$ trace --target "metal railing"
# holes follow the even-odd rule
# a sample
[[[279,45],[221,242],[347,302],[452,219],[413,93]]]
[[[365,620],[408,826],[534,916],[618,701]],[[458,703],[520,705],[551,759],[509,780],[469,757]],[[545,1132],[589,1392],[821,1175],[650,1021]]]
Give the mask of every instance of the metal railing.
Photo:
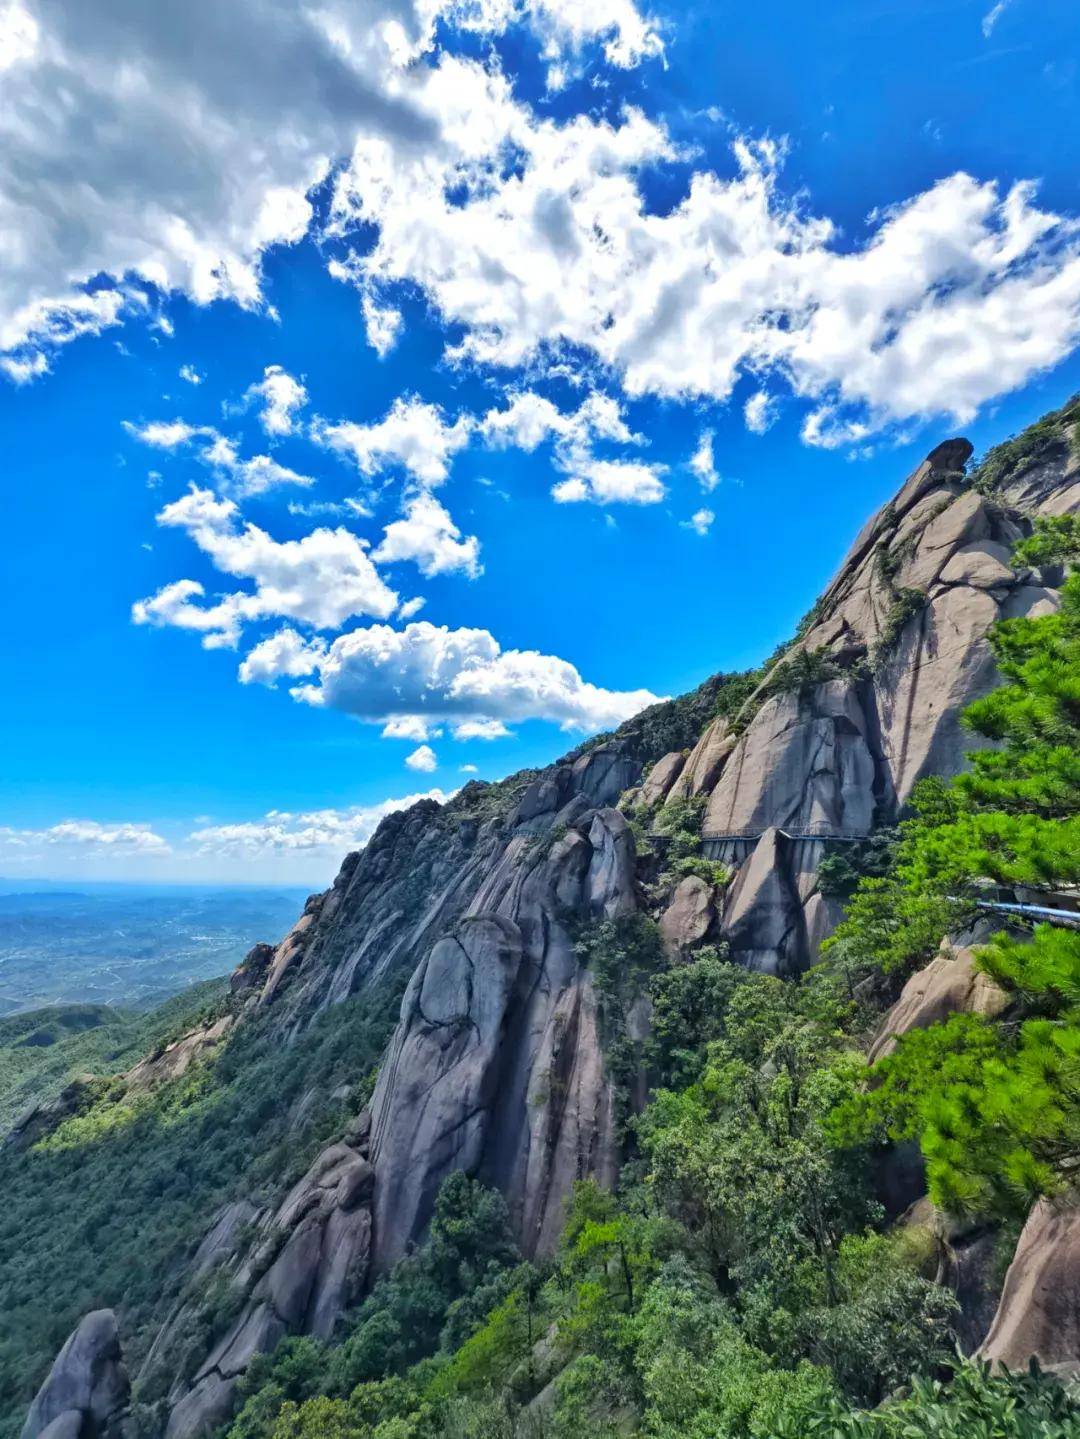
[[[775,826],[752,827],[719,831],[701,831],[702,842],[718,842],[760,839],[768,828],[776,828],[778,833],[788,839],[815,839],[848,842],[861,842],[871,837],[869,832],[852,833],[839,831],[826,822],[816,822],[798,829]]]

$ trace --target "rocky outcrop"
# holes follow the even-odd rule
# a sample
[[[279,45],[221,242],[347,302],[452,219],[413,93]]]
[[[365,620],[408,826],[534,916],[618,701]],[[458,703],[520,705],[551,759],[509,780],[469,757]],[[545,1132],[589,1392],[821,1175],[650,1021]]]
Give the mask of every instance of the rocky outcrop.
[[[900,1037],[912,1030],[926,1028],[957,1012],[980,1014],[991,1018],[1001,1013],[1008,1003],[1008,996],[987,976],[976,969],[974,961],[975,942],[956,945],[945,939],[937,956],[926,966],[908,979],[898,999],[886,1015],[868,1053],[868,1062],[873,1063],[891,1053]]]
[[[226,1014],[208,1024],[195,1029],[156,1053],[137,1063],[125,1076],[129,1091],[145,1090],[162,1083],[180,1078],[196,1060],[204,1059],[219,1045],[232,1028],[234,1016]]]
[[[1033,1357],[1042,1367],[1072,1374],[1080,1373],[1080,1211],[1073,1205],[1057,1205],[1045,1199],[1035,1205],[1026,1223],[1005,1280],[1000,1302],[992,1326],[979,1352],[982,1357],[1015,1370],[1025,1368]]]
[[[614,918],[635,909],[633,840],[623,816],[613,809],[587,810],[573,818],[573,804],[553,830],[546,852],[516,840],[478,893],[462,923],[435,945],[413,975],[373,1101],[372,1157],[378,1176],[375,1201],[376,1269],[386,1268],[423,1229],[440,1182],[453,1169],[464,1168],[499,1186],[508,1197],[526,1253],[549,1248],[561,1227],[564,1202],[574,1181],[589,1174],[613,1176],[616,1158],[592,981],[575,953],[568,922],[574,917]]]
[[[728,760],[710,796],[703,827],[706,834],[760,832],[775,825],[794,834],[817,833],[867,835],[873,823],[875,766],[867,731],[868,722],[854,685],[848,680],[836,680],[817,686],[805,694],[787,693],[770,698],[761,708],[745,737]]]
[[[19,1116],[1,1142],[17,1150],[27,1149],[52,1132],[67,1119],[85,1111],[92,1103],[100,1082],[90,1075],[80,1075],[68,1083],[54,1098],[33,1103]]]
[[[106,1309],[89,1312],[66,1341],[31,1405],[19,1439],[106,1439],[119,1434],[119,1422],[128,1402],[130,1387],[122,1359],[116,1317],[112,1310]]]
[[[193,1278],[225,1264],[231,1268],[231,1288],[243,1298],[240,1313],[197,1370],[189,1386],[177,1385],[166,1433],[172,1439],[190,1439],[209,1432],[231,1413],[236,1385],[256,1354],[268,1352],[286,1335],[303,1333],[327,1339],[348,1307],[361,1295],[366,1280],[371,1244],[371,1198],[375,1171],[364,1154],[368,1126],[365,1120],[350,1136],[354,1143],[337,1143],[325,1149],[272,1215],[259,1217],[253,1242],[242,1249],[237,1246],[256,1217],[250,1207],[231,1205],[218,1219],[195,1259]],[[174,1316],[147,1360],[147,1368],[168,1362],[171,1335],[183,1329],[182,1312]]]
[[[700,877],[692,875],[682,879],[676,887],[659,921],[661,936],[668,955],[674,959],[682,959],[708,938],[715,926],[718,914],[718,908],[713,887]]]
[[[686,756],[681,752],[672,752],[662,757],[649,772],[641,787],[640,798],[642,803],[651,806],[664,800],[678,780],[686,762]]]
[[[711,792],[737,742],[737,736],[732,732],[726,719],[717,718],[706,727],[670,789],[667,797],[669,801],[696,797]]]
[[[265,943],[256,943],[233,972],[230,978],[230,989],[233,994],[242,994],[252,989],[265,985],[269,969],[275,955],[275,946]]]

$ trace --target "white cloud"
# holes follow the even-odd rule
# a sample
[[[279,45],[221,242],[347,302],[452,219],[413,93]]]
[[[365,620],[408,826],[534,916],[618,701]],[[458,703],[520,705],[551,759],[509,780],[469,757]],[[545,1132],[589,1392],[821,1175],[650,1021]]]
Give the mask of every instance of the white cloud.
[[[384,619],[396,610],[397,596],[379,576],[367,552],[366,543],[342,526],[334,530],[319,528],[300,539],[278,542],[257,526],[242,521],[236,503],[193,485],[187,495],[165,507],[157,517],[159,525],[183,529],[223,574],[253,580],[254,589],[225,595],[206,607],[195,603],[204,593],[202,585],[186,578],[133,605],[133,619],[137,624],[170,625],[203,632],[205,647],[234,647],[245,623],[280,616],[320,629],[337,629],[350,617],[366,614]],[[285,644],[280,631],[271,641]]]
[[[149,446],[172,451],[182,447],[198,436],[213,436],[216,432],[206,427],[192,425],[180,419],[170,421],[155,421],[140,425],[127,421],[123,422],[125,429],[138,441]]]
[[[984,38],[989,38],[1002,15],[1010,4],[1010,0],[998,0],[984,16],[982,22],[982,31]]]
[[[409,740],[415,742],[441,736],[443,732],[441,728],[431,726],[421,715],[401,715],[390,718],[383,727],[381,737],[385,738]]]
[[[706,430],[701,433],[697,447],[689,462],[690,468],[697,478],[702,489],[708,493],[715,489],[722,480],[715,467],[714,450],[714,436],[712,430]]]
[[[0,369],[17,385],[26,384],[48,372],[49,366],[45,355],[39,351],[22,358],[11,356],[0,356]]]
[[[474,774],[478,773],[478,768],[476,765],[467,763],[459,766],[459,773]]]
[[[305,386],[278,364],[265,367],[263,380],[251,385],[244,394],[245,405],[259,404],[260,408],[260,422],[267,435],[276,438],[291,435],[296,430],[298,413],[307,404],[308,396]]]
[[[311,673],[314,660],[325,652],[325,642],[318,639],[306,640],[288,626],[284,627],[262,641],[243,659],[238,671],[239,680],[245,684],[253,683],[272,684],[283,676],[302,677]]]
[[[776,409],[774,401],[767,391],[759,390],[748,398],[744,406],[744,421],[747,429],[756,434],[764,434],[776,420]]]
[[[400,466],[420,484],[434,488],[446,480],[453,455],[469,443],[472,419],[464,414],[451,424],[439,407],[411,396],[398,398],[382,420],[371,425],[348,421],[332,425],[322,421],[313,426],[313,437],[321,443],[352,460],[363,474],[373,476],[389,466]]]
[[[667,492],[660,477],[664,472],[665,466],[634,461],[617,461],[590,459],[583,462],[571,477],[554,485],[550,491],[558,503],[590,501],[600,504],[620,503],[651,504],[660,502]]]
[[[384,358],[395,346],[403,324],[403,317],[399,309],[378,305],[369,293],[362,297],[362,310],[368,341],[380,358]]]
[[[426,577],[447,573],[460,572],[475,580],[482,571],[479,563],[480,543],[474,535],[461,540],[461,532],[441,503],[427,491],[420,491],[406,499],[404,517],[391,523],[385,528],[383,540],[371,556],[374,561],[381,564],[407,560],[415,562]]]
[[[381,820],[391,813],[409,808],[422,800],[432,799],[443,805],[453,795],[436,788],[428,791],[386,800],[378,804],[338,809],[325,809],[298,813],[271,811],[260,820],[208,826],[192,831],[188,841],[199,853],[256,862],[277,855],[295,856],[304,852],[320,852],[327,860],[336,861],[347,851],[361,848],[371,837]]]
[[[205,377],[201,374],[190,364],[183,364],[179,370],[179,377],[194,386],[200,385],[203,381]]]
[[[1059,361],[1080,343],[1080,225],[1038,208],[1030,183],[1002,189],[958,173],[870,220],[867,239],[841,245],[836,226],[781,189],[782,146],[738,140],[734,176],[696,172],[684,200],[660,216],[645,205],[639,172],[676,155],[666,130],[632,109],[616,125],[580,115],[564,124],[539,119],[513,96],[500,75],[450,58],[426,77],[423,104],[437,117],[444,143],[440,163],[409,158],[387,144],[360,146],[335,186],[334,223],[343,235],[356,223],[377,227],[378,243],[350,265],[355,282],[388,290],[396,281],[419,285],[446,319],[465,331],[454,355],[490,365],[542,364],[582,350],[620,376],[628,393],[725,401],[742,375],[751,374],[873,430],[945,412],[964,423],[984,403]],[[493,158],[511,147],[519,163],[504,176]]]
[[[421,596],[416,596],[405,602],[400,605],[398,612],[401,619],[406,620],[413,617],[422,610],[426,603],[426,599]]]
[[[625,444],[642,444],[643,437],[632,432],[627,425],[618,401],[598,391],[591,391],[575,412],[564,413],[550,400],[530,389],[510,392],[508,405],[502,410],[491,408],[479,422],[477,428],[484,441],[494,447],[514,446],[531,452],[548,439],[554,439],[565,456],[589,452],[595,440],[607,440]]]
[[[452,629],[417,620],[400,631],[378,624],[341,635],[327,647],[312,644],[302,651],[316,683],[294,687],[291,693],[300,701],[336,709],[382,725],[395,716],[422,716],[427,723],[487,720],[506,724],[544,718],[566,729],[599,730],[614,727],[658,699],[646,690],[612,691],[587,683],[569,661],[531,651],[504,650],[486,629]],[[274,659],[263,643],[254,649],[245,661],[264,682],[273,682]],[[292,665],[281,673],[296,676],[296,649],[288,652]]]
[[[58,847],[98,854],[164,856],[169,853],[169,844],[147,824],[130,823],[106,824],[90,820],[67,820],[47,828],[38,830],[0,827],[0,847],[39,851],[44,847]]]
[[[280,464],[270,456],[260,455],[245,459],[239,455],[235,442],[212,427],[192,425],[180,419],[165,422],[157,421],[140,425],[125,421],[124,426],[133,438],[149,446],[175,452],[196,439],[202,441],[199,453],[200,462],[214,471],[233,494],[239,497],[259,495],[284,485],[312,487],[314,479]]]
[[[422,99],[431,69],[436,25],[442,15],[492,34],[520,16],[539,32],[548,56],[573,55],[587,42],[602,41],[609,64],[628,65],[661,51],[658,33],[629,0],[532,0],[527,6],[504,0],[322,0],[315,6],[248,0],[193,0],[183,5],[73,4],[68,0],[0,0],[0,69],[4,76],[4,104],[0,119],[0,352],[47,348],[111,324],[144,302],[143,284],[183,292],[199,305],[225,298],[250,308],[262,303],[261,260],[268,247],[301,239],[313,219],[308,193],[355,144],[387,144],[417,158],[440,150],[439,126]],[[90,294],[82,287],[99,275],[115,282]]]
[[[704,507],[699,509],[691,516],[690,520],[682,523],[684,528],[692,529],[698,535],[702,537],[707,535],[715,519],[715,513],[710,509]]]
[[[464,26],[496,33],[527,17],[544,44],[543,53],[550,64],[549,85],[557,89],[565,80],[567,67],[565,62],[580,53],[586,43],[599,38],[603,39],[605,57],[611,64],[624,68],[638,64],[642,59],[663,56],[663,42],[655,23],[644,17],[629,0],[590,0],[586,5],[579,0],[482,0],[452,0],[441,7],[448,18]]]
[[[429,745],[424,744],[420,746],[406,757],[405,766],[414,771],[430,773],[438,767],[438,761],[435,753]]]
[[[511,732],[500,720],[469,720],[458,723],[453,729],[453,737],[460,741],[465,741],[475,739],[490,741],[510,736]]]
[[[246,459],[240,458],[234,441],[218,434],[202,453],[202,461],[216,471],[233,494],[240,497],[264,494],[283,485],[311,487],[315,480],[280,464],[270,456],[259,455]]]

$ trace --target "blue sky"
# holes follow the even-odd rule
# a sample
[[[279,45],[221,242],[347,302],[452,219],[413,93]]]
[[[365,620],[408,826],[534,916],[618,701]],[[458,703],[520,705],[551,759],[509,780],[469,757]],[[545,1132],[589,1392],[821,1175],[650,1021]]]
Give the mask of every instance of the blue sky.
[[[544,762],[648,701],[756,662],[794,629],[865,518],[935,442],[960,431],[982,450],[1080,389],[1080,185],[1076,6],[1055,2],[635,7],[631,0],[597,0],[586,21],[564,0],[526,6],[331,0],[319,28],[296,4],[238,0],[225,18],[206,0],[164,17],[122,0],[0,0],[0,422],[5,563],[0,573],[0,639],[10,679],[0,717],[0,875],[323,882],[393,801]]]

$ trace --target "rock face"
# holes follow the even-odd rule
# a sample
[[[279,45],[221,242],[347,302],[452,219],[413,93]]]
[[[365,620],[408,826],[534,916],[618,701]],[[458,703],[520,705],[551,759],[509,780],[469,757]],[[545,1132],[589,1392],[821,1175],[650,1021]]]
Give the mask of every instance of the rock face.
[[[667,952],[673,958],[683,958],[708,938],[716,923],[718,910],[713,888],[699,877],[692,875],[680,880],[659,922],[660,932]]]
[[[961,470],[971,451],[966,441],[949,441],[932,452],[899,492],[866,526],[813,614],[813,621],[747,707],[752,715],[736,742],[721,721],[710,727],[691,754],[671,794],[709,794],[703,830],[710,856],[741,868],[721,927],[735,954],[749,964],[784,974],[807,966],[839,914],[817,891],[814,875],[827,847],[894,821],[916,782],[926,774],[956,774],[974,741],[959,725],[963,707],[993,686],[995,669],[985,633],[998,618],[1045,613],[1056,605],[1055,593],[1036,576],[1009,567],[1011,548],[1036,512],[1054,513],[1077,504],[1075,465],[1063,448],[1051,445],[1035,476],[1016,481],[992,501],[965,486]]]
[[[231,1286],[243,1299],[241,1312],[198,1369],[189,1386],[176,1386],[166,1434],[178,1439],[207,1433],[231,1413],[236,1384],[256,1354],[268,1352],[286,1335],[301,1333],[328,1339],[341,1315],[361,1295],[367,1275],[371,1241],[371,1200],[374,1172],[363,1152],[366,1128],[352,1136],[355,1146],[342,1142],[326,1148],[274,1213],[258,1216],[249,1206],[229,1205],[205,1239],[193,1265],[194,1277],[224,1265],[231,1269]],[[183,1329],[183,1311],[173,1315],[147,1360],[147,1367],[167,1362],[173,1336]],[[243,1246],[244,1228],[254,1227],[254,1241]]]
[[[1024,1369],[1034,1356],[1042,1367],[1080,1373],[1080,1211],[1073,1207],[1056,1207],[1046,1200],[1038,1202],[1027,1220],[1006,1278],[998,1310],[980,1352],[982,1357],[1014,1369]]]
[[[118,1424],[129,1398],[129,1382],[122,1360],[116,1317],[111,1309],[92,1311],[85,1316],[61,1349],[46,1379],[31,1405],[19,1439],[38,1439],[47,1434],[49,1439],[103,1439],[119,1433]]]
[[[970,944],[956,946],[945,940],[937,957],[907,981],[898,1000],[887,1013],[868,1053],[868,1060],[872,1063],[890,1054],[901,1036],[912,1030],[926,1028],[957,1012],[979,1014],[990,1017],[1000,1014],[1008,1002],[1006,994],[986,976],[974,968],[974,938]]]
[[[422,1230],[443,1177],[462,1167],[503,1189],[528,1253],[549,1247],[561,1228],[563,1206],[573,1181],[590,1174],[612,1177],[615,1165],[610,1094],[603,1070],[592,981],[574,952],[567,915],[614,918],[635,908],[632,841],[625,819],[612,809],[584,810],[541,852],[526,856],[519,840],[481,888],[461,923],[433,947],[412,978],[373,1101],[372,1157],[379,1177],[375,1200],[376,1269],[385,1269]]]

